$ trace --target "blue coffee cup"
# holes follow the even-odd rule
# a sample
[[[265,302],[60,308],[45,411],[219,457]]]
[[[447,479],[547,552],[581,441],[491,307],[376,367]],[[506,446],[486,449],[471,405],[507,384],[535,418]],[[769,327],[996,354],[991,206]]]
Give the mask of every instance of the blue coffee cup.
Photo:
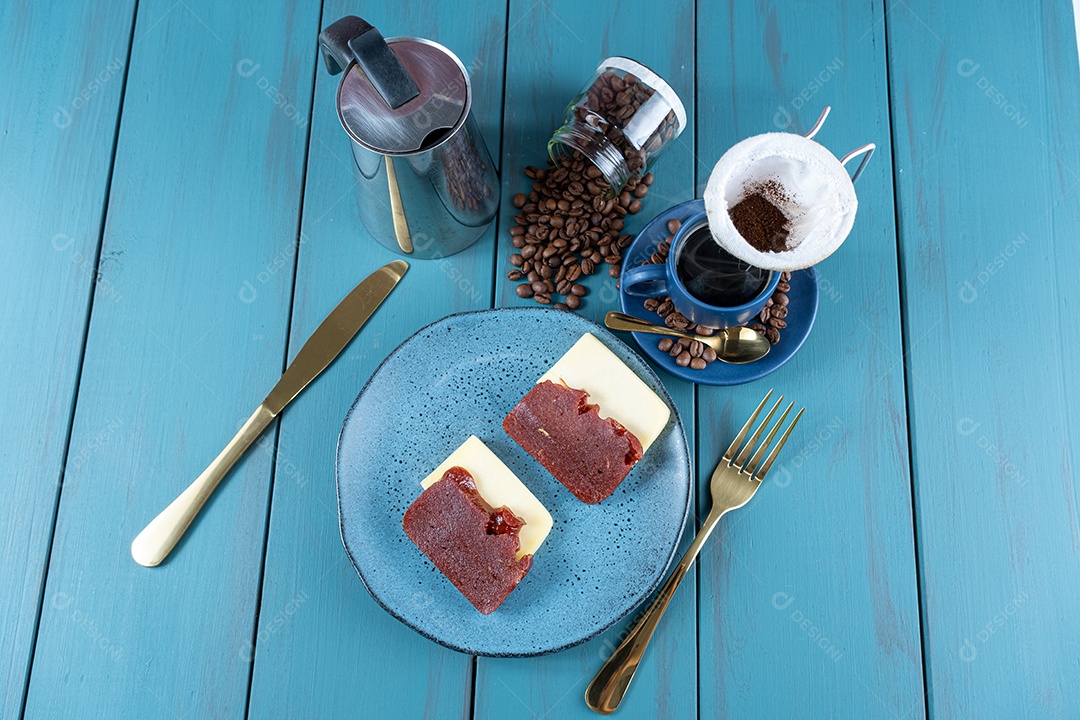
[[[708,232],[708,221],[705,211],[700,211],[683,223],[673,238],[666,263],[660,264],[651,264],[623,270],[621,277],[621,286],[628,295],[643,297],[669,295],[676,310],[693,322],[707,327],[724,328],[745,324],[753,321],[775,291],[780,279],[780,273],[773,271],[760,271],[743,263],[747,272],[769,272],[762,287],[751,299],[732,306],[709,304],[693,294],[679,276],[678,267],[681,252],[687,240],[700,231]],[[730,259],[735,263],[742,263],[735,258]]]

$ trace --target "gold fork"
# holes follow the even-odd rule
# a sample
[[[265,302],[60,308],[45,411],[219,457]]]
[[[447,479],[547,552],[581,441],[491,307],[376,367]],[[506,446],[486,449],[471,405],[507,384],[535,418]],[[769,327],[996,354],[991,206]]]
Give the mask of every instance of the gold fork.
[[[590,708],[600,714],[610,714],[617,709],[635,673],[646,648],[675,591],[687,573],[722,516],[732,510],[742,507],[753,497],[802,414],[805,408],[799,410],[766,458],[766,452],[795,403],[789,403],[762,442],[758,444],[759,439],[784,399],[781,395],[744,446],[743,441],[772,394],[770,389],[723,455],[710,480],[712,507],[701,528],[668,580],[635,626],[602,667],[586,690],[585,701]]]

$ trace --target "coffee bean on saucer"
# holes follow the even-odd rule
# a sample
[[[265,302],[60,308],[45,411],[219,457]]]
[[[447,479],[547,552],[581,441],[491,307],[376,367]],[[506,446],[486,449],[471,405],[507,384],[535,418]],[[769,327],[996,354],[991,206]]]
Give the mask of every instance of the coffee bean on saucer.
[[[698,358],[702,357],[705,345],[699,341],[695,341],[697,340],[691,342],[688,349],[690,353],[693,358]]]
[[[644,306],[645,310],[652,312],[656,310],[660,303],[657,298],[648,298],[644,300]]]
[[[778,343],[780,338],[780,334],[777,328],[769,326],[771,327],[766,328],[764,333],[766,338],[770,343],[774,345]]]
[[[701,357],[692,357],[688,365],[694,370],[703,370],[707,367],[707,362]]]
[[[673,218],[668,221],[667,226],[668,232],[673,235],[678,232],[681,227],[681,220]]]
[[[774,328],[779,330],[784,328],[788,325],[785,320],[775,317],[769,319],[769,325]]]
[[[787,317],[788,313],[788,306],[781,306],[772,308],[770,313],[772,317],[783,319]]]
[[[689,352],[684,349],[675,359],[676,364],[681,367],[687,367],[690,363],[692,358]]]
[[[659,341],[658,345],[658,349],[662,352],[668,352],[671,348],[674,342],[671,338],[664,338]]]
[[[706,363],[714,362],[717,358],[715,350],[709,346],[705,346],[703,351],[702,358]]]
[[[529,298],[534,296],[534,292],[531,286],[527,284],[518,284],[515,291],[519,298]]]

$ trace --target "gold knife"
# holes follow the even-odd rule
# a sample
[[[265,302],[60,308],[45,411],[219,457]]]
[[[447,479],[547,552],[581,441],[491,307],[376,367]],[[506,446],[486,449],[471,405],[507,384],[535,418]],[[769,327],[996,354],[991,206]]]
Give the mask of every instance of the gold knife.
[[[375,271],[352,290],[323,321],[300,350],[279,381],[233,438],[202,474],[150,523],[133,541],[131,550],[134,561],[150,568],[161,563],[178,542],[206,501],[231,468],[278,414],[316,377],[324,370],[345,347],[394,288],[409,267],[405,261],[396,260]]]

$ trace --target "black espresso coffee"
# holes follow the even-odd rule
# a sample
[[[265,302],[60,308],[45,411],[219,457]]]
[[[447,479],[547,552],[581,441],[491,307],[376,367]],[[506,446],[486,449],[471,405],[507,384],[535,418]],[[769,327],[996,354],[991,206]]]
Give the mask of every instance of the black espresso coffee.
[[[765,289],[770,277],[770,271],[751,266],[735,257],[719,246],[706,225],[692,232],[677,249],[676,264],[677,275],[688,291],[701,302],[718,307],[734,307],[751,301]]]

